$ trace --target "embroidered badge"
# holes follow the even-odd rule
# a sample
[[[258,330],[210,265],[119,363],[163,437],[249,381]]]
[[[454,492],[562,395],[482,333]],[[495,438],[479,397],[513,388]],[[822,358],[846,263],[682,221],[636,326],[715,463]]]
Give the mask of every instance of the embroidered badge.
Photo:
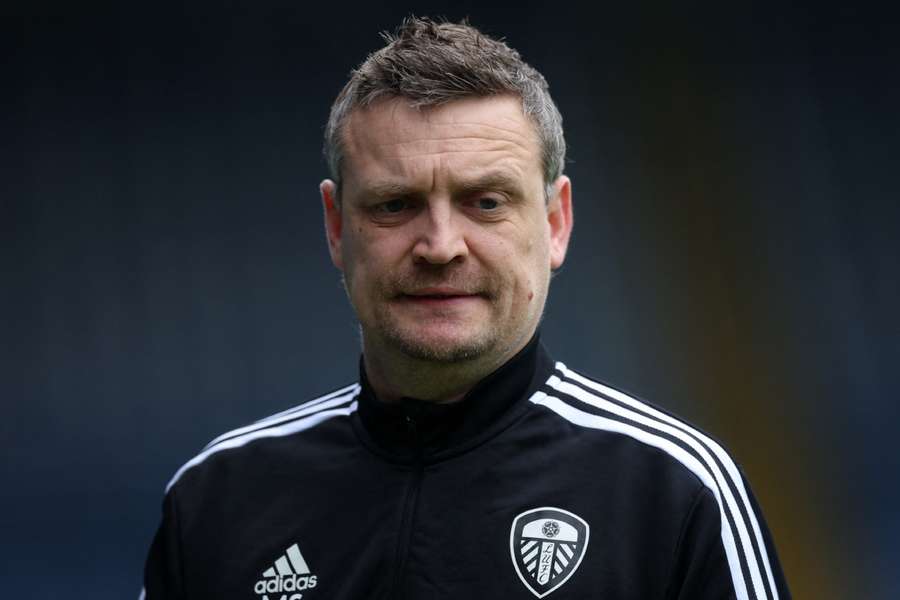
[[[518,575],[526,587],[540,599],[564,584],[576,571],[584,555],[589,540],[589,525],[575,514],[558,508],[542,507],[523,512],[513,520],[510,537],[510,549],[512,561]]]

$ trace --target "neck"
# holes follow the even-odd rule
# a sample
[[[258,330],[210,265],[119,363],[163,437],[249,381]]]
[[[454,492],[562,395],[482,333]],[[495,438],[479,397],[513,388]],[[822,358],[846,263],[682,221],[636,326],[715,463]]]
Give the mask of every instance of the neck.
[[[405,397],[418,399],[441,404],[459,402],[480,381],[503,365],[526,345],[531,337],[529,336],[520,343],[501,352],[494,352],[470,359],[453,361],[433,361],[414,358],[394,349],[373,348],[363,340],[363,359],[369,383],[379,399],[384,402],[395,402]]]

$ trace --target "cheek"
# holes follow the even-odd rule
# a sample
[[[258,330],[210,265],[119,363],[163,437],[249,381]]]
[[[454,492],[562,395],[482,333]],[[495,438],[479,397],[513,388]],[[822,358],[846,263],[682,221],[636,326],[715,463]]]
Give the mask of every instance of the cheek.
[[[363,226],[355,226],[352,231],[353,235],[345,239],[345,277],[351,290],[363,295],[370,294],[393,273],[397,271],[403,255],[403,238],[399,235],[380,235],[372,232]]]
[[[520,263],[517,267],[519,280],[516,285],[520,286],[517,296],[531,311],[532,305],[544,295],[549,275],[549,241],[543,237],[543,231],[537,229],[514,248],[510,248],[511,252],[518,252],[520,257]]]
[[[351,299],[354,303],[362,298],[366,294],[365,290],[367,286],[366,282],[369,277],[370,265],[368,264],[372,253],[364,250],[366,243],[361,232],[356,226],[351,229],[346,230],[343,242],[344,274],[344,281]]]
[[[538,294],[541,280],[540,267],[541,261],[539,249],[540,245],[539,240],[524,237],[513,240],[505,240],[498,244],[497,252],[499,256],[503,257],[500,274],[501,278],[506,280],[510,293],[510,302],[520,310],[530,305]]]

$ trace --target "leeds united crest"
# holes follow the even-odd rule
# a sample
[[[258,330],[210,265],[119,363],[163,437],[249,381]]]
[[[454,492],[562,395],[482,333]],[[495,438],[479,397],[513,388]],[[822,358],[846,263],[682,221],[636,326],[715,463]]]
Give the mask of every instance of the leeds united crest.
[[[558,508],[542,507],[523,512],[513,520],[510,537],[510,550],[513,564],[521,580],[538,598],[542,598],[562,585],[574,574],[581,562],[588,544],[589,526],[584,520],[572,513]]]

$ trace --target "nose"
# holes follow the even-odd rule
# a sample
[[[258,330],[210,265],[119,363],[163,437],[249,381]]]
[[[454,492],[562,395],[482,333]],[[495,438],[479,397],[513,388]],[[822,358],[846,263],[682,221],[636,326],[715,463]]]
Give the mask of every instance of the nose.
[[[452,204],[448,202],[430,202],[427,210],[420,215],[419,228],[416,233],[416,240],[412,250],[413,257],[416,262],[440,265],[462,260],[468,255],[468,249],[465,237],[463,233],[461,220],[453,209]]]

